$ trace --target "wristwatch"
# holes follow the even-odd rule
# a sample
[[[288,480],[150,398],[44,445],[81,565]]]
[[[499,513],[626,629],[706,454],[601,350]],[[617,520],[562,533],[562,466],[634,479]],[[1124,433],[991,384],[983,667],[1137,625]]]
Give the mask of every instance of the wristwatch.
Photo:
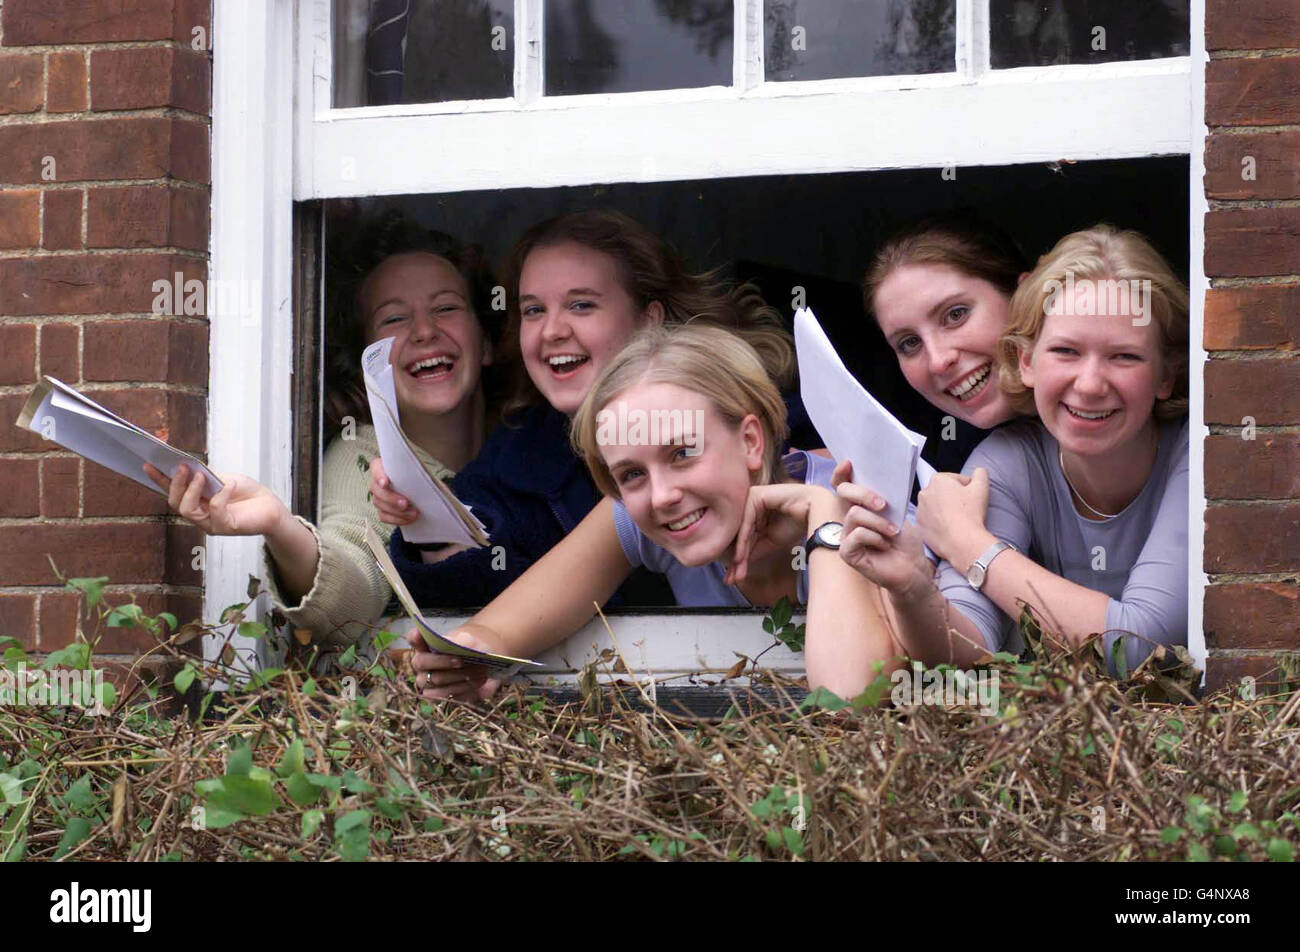
[[[971,587],[977,591],[981,589],[985,581],[988,567],[997,555],[1008,549],[1019,551],[1012,543],[998,540],[994,543],[973,562],[966,574],[967,580]]]
[[[836,551],[840,548],[843,525],[839,522],[829,521],[824,523],[814,530],[806,542],[804,547],[806,556],[810,555],[813,550],[820,547]]]

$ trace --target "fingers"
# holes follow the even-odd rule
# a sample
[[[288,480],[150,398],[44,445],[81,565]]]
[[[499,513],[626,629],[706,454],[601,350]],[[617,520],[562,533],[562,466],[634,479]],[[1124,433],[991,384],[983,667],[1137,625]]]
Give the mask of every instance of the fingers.
[[[850,482],[852,477],[852,464],[850,460],[846,459],[837,464],[832,474],[831,486],[834,490],[842,483]]]
[[[844,523],[844,533],[846,537],[856,530],[860,528],[873,533],[883,539],[892,539],[900,533],[900,529],[883,516],[859,506],[853,506],[846,515]]]
[[[184,517],[193,521],[203,519],[205,515],[200,508],[200,504],[206,481],[204,474],[199,471],[195,471],[185,489],[177,511]],[[229,490],[232,484],[228,484],[219,496]],[[177,482],[173,479],[173,485]]]
[[[173,473],[170,481],[167,486],[168,492],[168,504],[173,511],[180,512],[181,501],[190,482],[190,471],[187,465],[181,463]]]
[[[406,498],[392,489],[391,483],[383,469],[380,459],[376,457],[370,464],[371,478],[369,488],[373,503],[382,521],[389,524],[401,526],[411,523],[418,517],[419,513]]]
[[[885,499],[865,486],[850,482],[844,482],[836,487],[836,492],[840,497],[854,506],[861,507],[872,510],[883,510],[886,505]]]
[[[762,512],[758,496],[752,492],[747,500],[733,553],[732,565],[723,580],[728,584],[735,584],[744,579],[747,573],[747,562],[751,552],[752,546],[760,527]]]

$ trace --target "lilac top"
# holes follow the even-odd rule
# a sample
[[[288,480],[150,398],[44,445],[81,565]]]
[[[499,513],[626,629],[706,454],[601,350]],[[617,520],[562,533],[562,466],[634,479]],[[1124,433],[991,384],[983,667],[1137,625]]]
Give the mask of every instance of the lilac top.
[[[1111,597],[1106,610],[1104,646],[1108,660],[1118,636],[1128,631],[1141,637],[1125,639],[1128,670],[1132,670],[1152,651],[1152,644],[1185,645],[1187,640],[1189,425],[1182,420],[1162,422],[1157,456],[1151,475],[1139,495],[1119,514],[1102,522],[1086,519],[1077,512],[1059,465],[1057,440],[1037,421],[1018,422],[993,431],[974,451],[961,471],[968,476],[979,466],[987,468],[991,485],[986,527],[998,539],[1011,542],[1028,557],[1054,574]],[[989,649],[1020,653],[1024,641],[1015,620],[1007,618],[990,599],[970,587],[965,577],[946,561],[941,561],[936,579],[945,598],[979,628]],[[1037,613],[1050,628],[1051,605]]]
[[[690,567],[681,564],[665,549],[650,541],[635,524],[622,503],[616,500],[614,504],[614,521],[619,540],[625,555],[633,567],[644,566],[650,570],[666,576],[679,605],[686,607],[754,607],[737,588],[724,582],[726,567],[719,562]],[[782,462],[789,476],[808,485],[818,485],[829,489],[835,461],[826,457],[801,451],[793,451],[783,457]],[[798,572],[797,589],[799,604],[806,604],[808,596],[807,567]]]

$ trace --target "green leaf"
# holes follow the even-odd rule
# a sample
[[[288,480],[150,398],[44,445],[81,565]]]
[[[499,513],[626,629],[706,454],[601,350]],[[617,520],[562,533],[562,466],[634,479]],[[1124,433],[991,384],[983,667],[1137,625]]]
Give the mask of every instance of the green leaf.
[[[1232,836],[1236,838],[1247,838],[1253,840],[1258,840],[1260,836],[1259,828],[1253,824],[1248,822],[1244,822],[1239,824],[1232,830]]]
[[[1248,805],[1248,796],[1244,791],[1236,790],[1231,795],[1227,808],[1227,812],[1236,814],[1240,812]]]
[[[892,680],[881,673],[871,682],[861,694],[851,700],[851,704],[855,709],[862,710],[877,707],[892,691]]]
[[[1276,862],[1294,862],[1294,851],[1291,843],[1280,838],[1272,838],[1267,845],[1266,852],[1269,858]]]
[[[358,809],[350,812],[336,819],[334,827],[336,835],[341,834],[362,826],[368,827],[371,815],[367,810]]]
[[[86,839],[90,832],[91,826],[88,820],[83,817],[71,817],[57,846],[53,859],[58,860],[80,843]]]
[[[820,709],[835,711],[848,707],[849,703],[825,687],[819,687],[814,691],[810,692],[801,703],[799,707],[800,712]]]
[[[318,809],[313,809],[305,812],[302,817],[301,830],[301,835],[304,840],[310,839],[319,829],[324,819],[324,812]]]
[[[25,663],[27,660],[27,652],[20,646],[12,646],[4,650],[2,659],[4,666],[8,668],[15,668],[20,663]]]
[[[245,743],[240,743],[229,752],[226,774],[230,776],[248,776],[252,767],[252,760],[251,747]]]
[[[66,796],[66,800],[70,809],[78,813],[85,814],[94,810],[96,806],[96,800],[93,794],[91,774],[85,774],[71,785]]]
[[[259,639],[266,635],[267,630],[267,626],[257,621],[243,621],[238,626],[237,631],[240,636],[255,639]]]
[[[381,797],[375,800],[375,809],[382,815],[391,820],[400,820],[404,814],[402,807],[396,802],[390,799]]]
[[[65,584],[65,589],[69,591],[79,591],[85,595],[88,609],[93,610],[97,605],[101,597],[104,584],[109,581],[108,577],[97,577],[93,578],[69,578]]]
[[[115,706],[117,699],[117,693],[114,686],[111,682],[105,681],[100,685],[99,700],[102,706],[106,709],[111,709]]]
[[[1128,672],[1127,652],[1124,643],[1128,636],[1124,634],[1119,634],[1112,643],[1110,661],[1120,680],[1128,679]]]
[[[283,669],[279,668],[267,668],[253,671],[248,683],[249,690],[267,686],[283,673]]]
[[[342,778],[325,774],[315,773],[310,773],[306,775],[314,785],[332,792],[340,792],[342,788]]]
[[[400,637],[396,634],[387,630],[383,630],[375,634],[373,641],[377,652],[381,652]]]
[[[0,794],[5,802],[9,804],[17,804],[26,798],[22,794],[22,782],[19,777],[12,774],[0,774]]]
[[[115,608],[107,615],[106,623],[107,627],[135,627],[140,626],[144,617],[143,609],[138,604],[129,603]]]
[[[765,616],[762,620],[762,627],[764,631],[770,635],[775,635],[775,627],[771,618]]]
[[[1188,844],[1186,857],[1189,862],[1207,862],[1211,859],[1209,852],[1204,845],[1198,842],[1193,841]]]
[[[335,820],[336,847],[344,861],[357,862],[365,859],[369,848],[369,827],[371,815],[367,810],[355,810]]]
[[[1180,828],[1171,826],[1166,826],[1161,833],[1161,842],[1167,844],[1172,844],[1178,841],[1184,835],[1184,831]]]
[[[305,767],[305,748],[301,738],[295,738],[293,742],[289,745],[276,768],[276,772],[282,779],[304,771]]]
[[[353,770],[349,769],[344,772],[342,780],[344,786],[350,793],[359,793],[372,792],[375,788],[368,782],[361,778]]]
[[[804,846],[801,832],[790,827],[783,827],[782,834],[785,846],[794,856],[801,856],[804,850]]]
[[[432,816],[426,818],[423,823],[423,829],[427,832],[437,832],[443,829],[445,822],[441,817]]]
[[[293,773],[285,780],[286,790],[291,801],[299,807],[312,807],[320,797],[321,788],[314,784],[302,773]]]
[[[352,666],[356,660],[357,649],[355,644],[351,644],[346,650],[338,659],[339,666],[344,668]]]
[[[1224,856],[1231,856],[1236,854],[1237,850],[1237,846],[1235,840],[1231,836],[1224,834],[1216,836],[1213,844],[1215,852]]]
[[[169,612],[162,612],[156,617],[160,620],[168,627],[165,629],[173,631],[178,629],[179,625],[177,617],[173,614]]]
[[[177,692],[181,694],[186,694],[196,678],[198,673],[192,663],[187,662],[184,668],[176,674],[173,680],[173,685]]]
[[[304,696],[311,698],[315,695],[317,688],[316,681],[312,678],[308,678],[302,686],[302,692]]]
[[[206,796],[209,807],[214,807],[250,816],[266,816],[283,805],[269,781],[240,775],[228,775],[221,778],[199,781],[195,787]]]

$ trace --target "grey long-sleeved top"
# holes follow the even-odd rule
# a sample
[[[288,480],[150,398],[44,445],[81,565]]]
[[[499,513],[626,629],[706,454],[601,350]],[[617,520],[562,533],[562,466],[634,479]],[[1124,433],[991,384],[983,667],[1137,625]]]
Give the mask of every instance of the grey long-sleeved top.
[[[1141,637],[1124,640],[1129,671],[1152,651],[1152,644],[1187,645],[1189,423],[1179,420],[1161,423],[1157,458],[1145,488],[1121,513],[1105,521],[1090,521],[1077,513],[1059,464],[1057,440],[1037,421],[1022,421],[994,431],[974,450],[962,470],[967,476],[982,465],[989,472],[990,490],[986,527],[996,538],[1012,543],[1036,563],[1059,576],[1109,596],[1104,645],[1109,660],[1118,635],[1129,631]],[[979,628],[990,650],[1020,653],[1024,644],[1017,625],[945,560],[940,563],[937,578],[942,595]],[[1034,606],[1049,628],[1053,606]]]

